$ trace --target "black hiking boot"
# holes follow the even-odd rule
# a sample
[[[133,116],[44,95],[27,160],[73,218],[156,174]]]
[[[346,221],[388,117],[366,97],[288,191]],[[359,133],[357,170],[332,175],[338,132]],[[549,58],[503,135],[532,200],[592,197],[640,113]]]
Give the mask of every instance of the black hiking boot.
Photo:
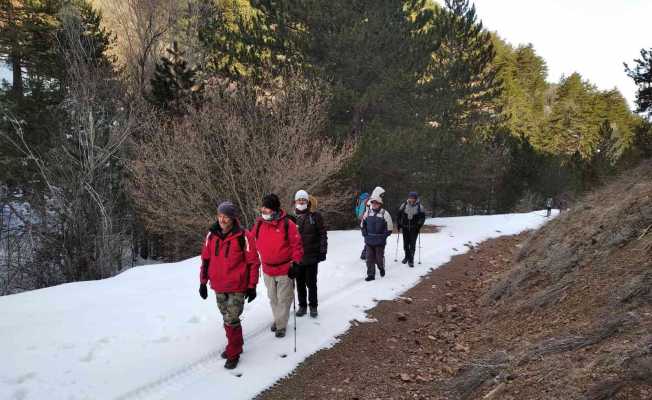
[[[239,357],[237,357],[233,359],[227,359],[224,366],[227,369],[235,369],[237,366],[239,361]]]
[[[408,264],[408,265],[410,268],[414,268],[414,263],[413,261],[409,261]]]
[[[270,328],[271,332],[276,332],[277,328],[276,330],[276,325],[277,324],[273,323]]]
[[[385,268],[383,267],[379,267],[380,275],[382,277],[386,276],[385,275]]]
[[[409,261],[407,257],[406,257],[400,262],[403,264],[409,263],[407,262]]]
[[[375,277],[373,276],[367,276],[365,279],[365,281],[371,281],[375,280]]]
[[[316,318],[318,315],[317,307],[315,306],[311,306],[310,309],[310,317],[312,318]]]
[[[226,359],[228,359],[226,351],[223,351],[221,354],[221,358]]]
[[[301,317],[305,315],[306,315],[307,311],[307,307],[303,306],[300,306],[298,310],[296,311],[296,315],[297,317]]]
[[[280,329],[276,330],[275,336],[278,338],[282,338],[285,337],[286,331],[285,329]]]

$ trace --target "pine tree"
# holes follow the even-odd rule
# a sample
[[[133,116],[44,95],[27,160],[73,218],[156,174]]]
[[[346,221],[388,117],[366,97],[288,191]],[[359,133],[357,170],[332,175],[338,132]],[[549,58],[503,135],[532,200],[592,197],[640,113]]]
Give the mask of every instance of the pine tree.
[[[331,1],[309,0],[290,0],[278,1],[260,0],[253,3],[255,11],[253,20],[241,20],[236,31],[235,45],[223,48],[223,52],[229,54],[254,77],[261,79],[279,76],[285,69],[299,69],[331,83],[333,88],[331,119],[335,127],[334,131],[358,134],[376,117],[394,124],[403,124],[408,118],[413,124],[415,103],[414,89],[417,77],[430,58],[426,48],[419,49],[419,31],[432,13],[425,5],[426,0],[411,0],[407,2],[396,0],[335,0]]]
[[[647,114],[648,118],[652,118],[652,47],[648,50],[642,48],[640,52],[642,58],[634,60],[636,66],[632,69],[625,63],[625,69],[629,77],[633,79],[638,88],[636,101],[637,107],[637,112]]]
[[[501,83],[497,76],[497,69],[493,64],[495,52],[490,33],[484,30],[482,22],[477,19],[475,7],[469,5],[469,0],[446,0],[446,8],[439,9],[435,12],[434,21],[429,30],[432,46],[432,60],[423,77],[422,93],[427,103],[429,120],[446,129],[469,133],[480,131],[496,121],[499,113],[495,101],[501,91]]]
[[[186,101],[197,101],[201,92],[202,86],[196,79],[196,70],[188,66],[188,62],[184,58],[184,53],[179,50],[176,40],[171,47],[167,49],[168,56],[161,57],[161,61],[156,65],[154,76],[151,81],[152,90],[149,99],[152,103],[174,115],[181,115],[185,114]]]

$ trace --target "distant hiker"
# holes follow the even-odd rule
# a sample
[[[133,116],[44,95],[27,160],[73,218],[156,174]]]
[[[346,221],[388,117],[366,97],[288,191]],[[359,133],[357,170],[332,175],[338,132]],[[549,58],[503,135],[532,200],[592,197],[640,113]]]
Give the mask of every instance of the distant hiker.
[[[367,192],[363,192],[358,198],[356,202],[355,213],[359,224],[361,224],[363,216],[367,209],[367,202],[369,198],[369,194]],[[363,246],[363,250],[362,250],[360,258],[365,261],[366,257],[366,246]]]
[[[303,257],[303,250],[301,238],[296,225],[280,207],[280,200],[274,193],[266,195],[263,199],[261,209],[261,216],[257,220],[252,230],[251,234],[255,237],[256,245],[262,264],[264,282],[267,288],[269,298],[274,320],[271,329],[279,339],[285,336],[290,307],[294,299],[294,279],[298,273],[299,265]]]
[[[546,207],[547,213],[546,217],[550,217],[553,204],[553,199],[552,197],[548,197],[546,201]]]
[[[385,191],[382,187],[378,186],[373,189],[371,197],[367,198],[364,204],[364,210],[360,218],[360,223],[362,227],[362,218],[364,217],[365,213],[369,211],[371,207],[370,203],[370,199],[373,197],[380,198],[382,201],[382,197],[385,193]],[[360,259],[364,260],[366,259],[367,249],[366,243],[362,251]]]
[[[317,288],[318,263],[326,260],[327,248],[327,231],[322,216],[319,212],[315,211],[317,206],[315,198],[311,196],[304,190],[299,190],[295,195],[295,207],[296,223],[302,240],[303,248],[303,257],[299,266],[296,278],[299,308],[296,312],[296,316],[301,317],[306,314],[308,304],[310,308],[310,316],[314,318],[318,316],[317,305],[318,307]],[[308,294],[309,303],[305,300]]]
[[[366,281],[370,281],[375,279],[375,270],[377,265],[380,272],[381,277],[385,276],[385,269],[384,254],[387,237],[390,236],[393,228],[392,221],[390,214],[382,208],[383,201],[380,195],[375,190],[369,201],[370,207],[365,213],[361,224],[362,232],[365,242],[367,253],[366,263],[367,265],[367,274]]]
[[[403,241],[405,256],[401,263],[405,264],[408,263],[409,267],[414,267],[414,257],[416,249],[416,242],[421,229],[425,222],[425,213],[416,192],[409,192],[407,201],[400,206],[398,211],[397,222],[399,232],[403,230]]]
[[[256,287],[258,282],[260,261],[256,250],[254,241],[248,237],[249,233],[240,227],[237,209],[231,202],[224,202],[218,205],[217,214],[217,221],[210,228],[205,240],[201,254],[202,264],[200,270],[200,295],[203,299],[207,299],[207,281],[216,293],[217,304],[223,318],[227,341],[227,345],[221,357],[226,359],[225,368],[233,369],[237,366],[243,345],[243,338],[242,329],[239,318],[243,311],[245,298],[250,302],[256,298]]]

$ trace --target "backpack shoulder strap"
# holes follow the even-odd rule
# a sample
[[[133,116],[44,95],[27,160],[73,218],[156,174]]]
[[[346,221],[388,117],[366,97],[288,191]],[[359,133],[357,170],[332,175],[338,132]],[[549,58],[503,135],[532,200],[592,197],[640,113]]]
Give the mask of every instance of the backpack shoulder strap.
[[[242,252],[244,252],[247,246],[245,234],[244,233],[240,235],[239,234],[238,239],[239,245]]]
[[[289,232],[288,234],[289,228],[289,216],[286,216],[285,221],[284,229],[285,237],[285,241],[288,241],[289,239]]]

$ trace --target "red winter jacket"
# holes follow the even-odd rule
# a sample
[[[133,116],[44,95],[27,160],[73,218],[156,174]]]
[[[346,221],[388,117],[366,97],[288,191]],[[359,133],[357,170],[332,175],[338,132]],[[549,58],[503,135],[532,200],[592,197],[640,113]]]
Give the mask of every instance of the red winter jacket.
[[[290,266],[292,262],[300,263],[303,257],[303,247],[300,235],[296,225],[288,216],[284,211],[281,211],[279,218],[268,221],[258,218],[251,232],[252,236],[255,236],[257,249],[262,263],[264,273],[270,276],[276,276],[287,275]]]
[[[211,288],[217,292],[224,293],[246,292],[247,288],[255,288],[258,282],[260,263],[256,249],[255,242],[245,230],[236,226],[224,237],[218,224],[215,223],[211,228],[207,236],[201,253],[202,265],[200,269],[200,283],[205,284],[210,280]]]

